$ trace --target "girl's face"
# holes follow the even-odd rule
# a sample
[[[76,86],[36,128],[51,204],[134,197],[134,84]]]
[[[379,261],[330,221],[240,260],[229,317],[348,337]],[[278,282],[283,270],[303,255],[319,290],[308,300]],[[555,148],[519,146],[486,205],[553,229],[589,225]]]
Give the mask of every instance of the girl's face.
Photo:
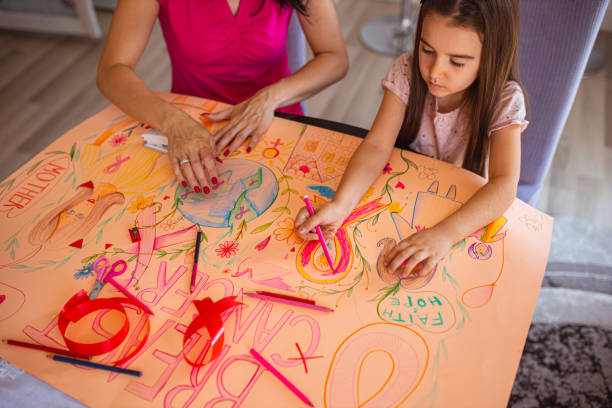
[[[438,101],[444,100],[453,101],[458,105],[465,90],[475,81],[478,76],[481,58],[482,42],[478,33],[472,29],[456,25],[449,19],[431,11],[424,17],[419,48],[419,66],[421,75],[426,82],[432,95],[438,97]]]

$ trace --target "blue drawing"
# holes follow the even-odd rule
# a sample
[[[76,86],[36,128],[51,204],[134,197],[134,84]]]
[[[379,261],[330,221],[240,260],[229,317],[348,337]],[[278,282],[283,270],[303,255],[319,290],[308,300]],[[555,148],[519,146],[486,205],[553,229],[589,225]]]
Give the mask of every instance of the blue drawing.
[[[335,191],[329,187],[321,185],[309,185],[308,188],[319,193],[322,196],[330,199],[334,197]]]
[[[178,209],[185,218],[204,227],[225,228],[235,224],[251,221],[263,214],[275,200],[279,190],[277,179],[270,169],[254,161],[242,159],[226,159],[223,164],[217,166],[219,172],[218,183],[213,186],[209,194],[195,192],[189,188],[184,188],[179,185],[174,196],[181,200]]]

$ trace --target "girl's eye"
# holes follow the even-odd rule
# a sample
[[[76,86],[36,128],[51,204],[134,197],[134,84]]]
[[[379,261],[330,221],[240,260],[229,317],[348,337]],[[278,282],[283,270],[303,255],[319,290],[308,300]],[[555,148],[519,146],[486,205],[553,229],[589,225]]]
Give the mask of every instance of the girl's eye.
[[[425,47],[422,47],[422,52],[424,52],[426,54],[432,54],[434,53],[433,50],[426,49]]]
[[[451,64],[457,67],[462,67],[466,64],[464,63],[459,63],[455,61],[451,60]]]

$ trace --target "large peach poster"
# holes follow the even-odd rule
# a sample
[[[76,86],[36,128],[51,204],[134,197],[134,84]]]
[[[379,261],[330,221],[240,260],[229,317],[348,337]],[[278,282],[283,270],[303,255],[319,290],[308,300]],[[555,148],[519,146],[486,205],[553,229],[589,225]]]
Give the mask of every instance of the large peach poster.
[[[552,231],[552,218],[518,200],[500,218],[456,244],[430,275],[403,279],[387,271],[379,260],[397,241],[432,225],[461,206],[485,182],[480,177],[445,163],[396,149],[374,186],[365,195],[328,246],[336,268],[332,273],[318,241],[304,242],[294,234],[294,218],[307,193],[315,205],[329,201],[360,138],[277,118],[259,145],[248,154],[243,148],[218,164],[220,179],[210,194],[197,193],[176,183],[165,154],[142,147],[145,125],[132,120],[111,106],[67,133],[0,184],[0,330],[2,337],[66,349],[65,336],[85,342],[102,342],[116,337],[117,327],[128,328],[119,345],[92,360],[142,371],[142,378],[63,364],[47,359],[43,353],[1,344],[0,356],[92,407],[144,406],[185,407],[194,406],[295,407],[305,404],[248,353],[253,347],[319,407],[506,406],[545,269]],[[90,293],[96,281],[95,261],[103,257],[111,263],[124,259],[128,267],[114,279],[155,313],[151,316],[129,303],[123,312],[101,308],[64,328],[60,314],[68,301],[81,290]],[[208,298],[214,303],[233,295],[240,305],[220,311],[224,340],[213,360],[191,365],[207,340],[205,329],[185,341],[185,333],[200,311],[193,302]],[[335,311],[326,312],[244,296],[259,289],[308,299]],[[223,109],[217,102],[169,94],[161,95],[196,118],[203,112]],[[194,291],[189,290],[197,230],[204,232]],[[98,293],[100,299],[123,296],[108,283]],[[141,240],[133,242],[128,231],[136,227]]]

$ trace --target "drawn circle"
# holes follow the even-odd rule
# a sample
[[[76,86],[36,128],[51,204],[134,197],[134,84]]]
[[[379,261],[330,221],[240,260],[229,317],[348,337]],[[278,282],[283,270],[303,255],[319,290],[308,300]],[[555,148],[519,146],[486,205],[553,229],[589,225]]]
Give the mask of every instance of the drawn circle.
[[[178,209],[183,216],[191,222],[205,227],[220,228],[226,228],[232,225],[252,221],[261,215],[270,207],[277,197],[279,189],[276,177],[270,169],[261,164],[254,161],[243,159],[226,159],[223,163],[217,165],[219,183],[211,189],[210,194],[196,193],[189,187],[185,188],[179,185],[175,193],[175,199],[180,199]]]
[[[469,256],[474,259],[479,260],[487,260],[491,258],[492,252],[492,246],[481,242],[475,242],[469,247],[468,252]]]
[[[297,266],[298,270],[302,276],[312,282],[326,284],[335,283],[345,278],[352,268],[353,260],[353,255],[352,250],[342,256],[341,244],[336,235],[333,239],[332,251],[329,252],[334,262],[334,270],[337,271],[343,256],[350,256],[350,260],[348,266],[337,273],[333,273],[330,269],[320,243],[317,241],[313,241],[309,244],[302,245],[298,251],[297,256]],[[308,258],[305,266],[301,261],[304,256]],[[306,268],[309,264],[310,268]]]
[[[429,350],[424,338],[417,332],[410,328],[392,323],[372,323],[361,328],[354,332],[341,343],[334,354],[327,375],[324,394],[324,407],[388,407],[401,405],[418,387],[427,369],[429,357]],[[363,369],[367,359],[381,358],[391,359],[392,365],[388,373],[380,372],[370,373]],[[362,384],[367,384],[368,376],[371,381],[373,377],[385,379],[379,389],[366,395],[361,395]]]

